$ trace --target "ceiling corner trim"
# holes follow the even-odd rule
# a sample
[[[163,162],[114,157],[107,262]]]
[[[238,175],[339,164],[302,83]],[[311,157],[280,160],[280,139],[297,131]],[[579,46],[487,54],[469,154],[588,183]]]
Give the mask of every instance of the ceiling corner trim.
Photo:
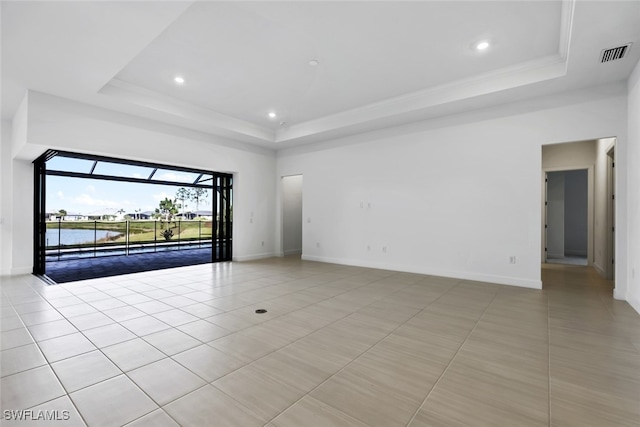
[[[278,130],[276,134],[276,142],[286,142],[322,133],[404,114],[414,113],[431,108],[462,101],[541,82],[561,77],[567,74],[566,60],[559,53],[542,58],[501,69],[479,76],[460,80],[421,91],[371,104],[336,114],[305,122]]]
[[[558,52],[561,57],[565,59],[568,59],[569,52],[574,19],[574,15],[576,0],[563,0],[562,7],[560,29],[559,45]]]
[[[166,95],[160,94],[127,82],[114,78],[99,91],[100,95],[108,96],[121,103],[137,106],[140,113],[144,112],[146,116],[182,126],[189,122],[190,127],[207,132],[227,134],[230,132],[271,144],[275,142],[276,135],[273,130],[239,119],[216,112]]]

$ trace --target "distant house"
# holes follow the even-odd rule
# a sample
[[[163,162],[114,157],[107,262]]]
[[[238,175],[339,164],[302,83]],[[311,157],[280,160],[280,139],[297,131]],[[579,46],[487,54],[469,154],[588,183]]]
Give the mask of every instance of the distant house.
[[[94,211],[88,214],[87,217],[90,220],[96,221],[99,220],[105,221],[106,220],[114,220],[120,216],[116,208],[106,208],[100,210]]]
[[[58,220],[67,221],[71,221],[86,220],[87,218],[86,216],[80,213],[77,213],[69,212],[63,217],[59,212],[55,212],[53,213],[45,214],[48,215],[48,219],[52,221],[60,221]]]
[[[150,211],[146,211],[144,212],[140,212],[128,213],[125,215],[132,219],[141,220],[147,220],[152,218],[154,212]]]
[[[208,220],[212,220],[213,216],[213,211],[199,210],[197,211],[185,212],[184,214],[180,214],[177,216],[185,218],[186,219],[192,220],[196,218],[202,218]]]

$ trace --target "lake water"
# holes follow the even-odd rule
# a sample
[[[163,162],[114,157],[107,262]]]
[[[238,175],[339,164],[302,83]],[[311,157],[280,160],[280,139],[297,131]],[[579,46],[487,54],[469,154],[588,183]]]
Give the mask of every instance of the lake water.
[[[106,237],[107,235],[112,236],[119,234],[113,231],[101,230],[96,230],[96,231],[88,229],[48,229],[46,232],[46,246],[50,247],[53,246],[58,246],[59,242],[58,239],[60,236],[60,243],[64,245],[68,245],[84,243],[93,243],[95,239],[99,240]]]

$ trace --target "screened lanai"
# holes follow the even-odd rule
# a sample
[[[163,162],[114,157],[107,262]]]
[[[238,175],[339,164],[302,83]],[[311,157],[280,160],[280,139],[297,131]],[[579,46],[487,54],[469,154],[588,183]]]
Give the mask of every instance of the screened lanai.
[[[57,283],[211,262],[230,261],[232,257],[232,174],[83,154],[49,150],[34,162],[34,273],[53,283]]]

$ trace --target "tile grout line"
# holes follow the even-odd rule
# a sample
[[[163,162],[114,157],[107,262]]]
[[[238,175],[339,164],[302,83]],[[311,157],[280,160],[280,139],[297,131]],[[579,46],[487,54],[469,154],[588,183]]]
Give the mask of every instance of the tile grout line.
[[[24,323],[20,315],[16,312],[20,318],[27,332],[43,357],[47,365],[41,365],[41,366],[25,370],[19,373],[26,372],[46,366],[52,372],[61,388],[64,392],[64,396],[59,396],[50,400],[36,404],[33,407],[47,403],[59,398],[66,396],[69,400],[78,414],[79,414],[84,424],[88,426],[88,424],[75,403],[71,398],[70,394],[62,382],[59,376],[53,368],[49,360],[42,350],[38,341],[36,341],[28,327]],[[58,309],[50,304],[49,301],[34,289],[35,292],[41,297],[66,320],[69,321],[58,310]],[[15,310],[15,305],[10,302],[11,307]],[[73,327],[77,330],[76,326],[72,324]],[[28,286],[33,289],[31,285]],[[59,337],[54,337],[54,339]],[[32,344],[30,343],[25,345]],[[65,336],[70,334],[66,334]]]
[[[182,398],[189,394],[209,385],[213,385],[212,383],[223,377],[228,375],[244,367],[252,364],[256,361],[273,353],[279,349],[270,352],[262,357],[242,366],[220,377],[215,380],[210,382],[203,378],[199,375],[173,358],[172,356],[168,355],[158,348],[144,339],[144,336],[138,336],[134,331],[130,331],[136,335],[136,338],[129,339],[121,342],[121,343],[131,341],[135,339],[141,339],[148,344],[159,351],[166,356],[162,360],[166,359],[170,359],[184,368],[191,373],[204,381],[205,383],[203,386],[182,395],[163,405],[161,405],[157,402],[144,390],[124,371],[118,366],[114,364],[121,372],[124,376],[128,379],[149,398],[153,402],[159,407],[133,420],[129,421],[129,423],[150,414],[158,409],[162,409],[166,413],[168,414],[166,410],[165,411],[163,407]],[[358,289],[362,287],[370,285],[371,283],[375,283],[375,281],[370,283],[365,284],[352,289],[346,290],[345,292],[329,297],[325,298],[313,304],[316,304],[320,302],[325,301],[347,292],[351,290]],[[106,379],[74,391],[75,392],[82,390],[87,388],[115,378],[114,376],[110,378]],[[215,387],[220,391],[232,399],[244,408],[246,408],[246,406],[231,396],[228,395],[223,391]],[[101,350],[103,349],[96,346],[96,350],[99,351],[112,363],[111,359]],[[166,330],[175,329],[181,332],[178,328],[173,326],[169,325],[168,324],[169,328],[165,329]],[[268,320],[272,320],[285,315],[292,312],[288,312],[275,317]],[[236,333],[242,330],[247,329],[256,325],[252,325],[238,331],[232,332],[229,335]],[[354,313],[350,313],[331,323],[334,323]],[[73,404],[73,401],[70,396],[70,394],[63,385],[63,388],[69,397]],[[79,334],[80,333],[91,342],[93,343],[89,338],[84,335],[83,331],[78,330]],[[199,341],[204,345],[209,345],[208,342],[204,342],[197,339],[198,338],[192,337],[195,339]],[[156,362],[151,362],[134,369],[138,369]],[[284,295],[286,295],[299,292],[300,291],[294,291]],[[228,312],[238,310],[245,307],[241,307]],[[145,313],[145,315],[150,316],[155,318],[153,315]],[[247,408],[249,412],[255,415],[254,412]],[[307,336],[317,331],[313,331],[306,335]],[[91,350],[91,351],[83,353],[81,354],[86,354],[95,350]],[[116,324],[120,324],[120,322],[115,321]],[[326,283],[332,283],[335,281],[331,281]],[[269,285],[265,287],[274,286],[275,285]],[[274,299],[279,297],[275,297],[268,300]],[[130,330],[126,326],[125,329]],[[78,413],[81,412],[77,409]],[[316,286],[322,286],[321,284]],[[301,307],[299,310],[305,307]],[[200,320],[206,320],[201,318]],[[113,345],[121,344],[117,343]],[[72,358],[77,356],[71,356]],[[48,366],[51,366],[50,362]],[[64,315],[62,316],[67,319]],[[312,303],[308,305],[313,305]],[[296,309],[292,311],[297,311]],[[327,326],[326,324],[323,328]],[[90,329],[95,329],[94,327]],[[86,302],[84,303],[91,304]],[[175,307],[173,308],[180,309]],[[186,334],[190,336],[192,335]],[[301,339],[305,337],[301,337]],[[188,351],[188,349],[184,351]],[[174,418],[170,416],[170,418]],[[156,300],[158,299],[153,299]],[[151,334],[146,334],[149,335]],[[178,354],[180,353],[175,353]],[[62,359],[65,360],[67,359]],[[55,370],[54,373],[55,375]],[[57,378],[57,373],[56,376]],[[74,405],[75,407],[75,402]],[[52,369],[53,372],[53,368]]]
[[[38,293],[42,297],[46,300],[46,302],[78,331],[60,336],[61,337],[74,334],[75,333],[79,333],[95,347],[95,350],[92,350],[54,362],[50,362],[49,360],[40,347],[37,341],[34,338],[34,342],[45,359],[50,370],[52,371],[69,400],[72,404],[76,411],[80,416],[85,425],[89,426],[89,425],[74,401],[71,397],[71,394],[101,383],[108,381],[121,375],[123,375],[130,381],[153,402],[160,408],[162,407],[159,405],[141,388],[128,375],[105,354],[103,350],[99,347],[90,339],[85,334],[85,333],[72,323],[70,322],[68,317],[64,316],[58,309],[59,308],[52,305],[47,298]],[[53,368],[52,363],[58,362],[93,352],[94,351],[98,351],[121,372],[121,374],[111,377],[90,385],[81,388],[72,392],[69,392],[60,379],[59,376]],[[121,341],[124,342],[131,341],[137,338],[143,339],[136,335],[136,337],[129,340]],[[157,409],[157,408],[139,417],[145,416]],[[92,306],[89,302],[83,300],[83,304],[88,304]],[[45,402],[43,402],[35,406],[54,400],[54,399]],[[117,324],[121,326],[120,322],[114,321]],[[58,336],[50,339],[60,338]],[[97,329],[95,328],[91,328],[86,330]],[[102,309],[97,311],[102,313]],[[134,422],[131,420],[126,423]],[[27,329],[30,335],[32,333]],[[93,286],[91,286],[94,290]],[[78,296],[74,294],[74,296]]]
[[[75,316],[67,316],[61,313],[59,309],[71,306],[83,304],[87,304],[96,310],[96,313],[104,314],[105,310],[101,310],[93,306],[90,302],[83,300],[76,294],[70,291],[73,294],[71,295],[79,298],[83,301],[82,303],[67,305],[69,306],[57,307],[51,304],[49,300],[41,294],[35,289],[33,290],[48,303],[51,308],[57,312],[63,318],[57,320],[61,320],[63,319],[69,321],[76,330],[77,331],[55,337],[50,338],[46,340],[41,341],[45,341],[53,339],[58,338],[76,333],[80,333],[91,342],[94,343],[88,338],[87,338],[84,332],[92,329],[96,329],[103,326],[110,326],[108,325],[103,325],[85,329],[81,330],[69,319],[95,313],[91,313]],[[166,329],[177,329],[177,327],[166,323],[156,317],[155,314],[161,313],[166,311],[177,310],[181,311],[185,313],[191,314],[181,309],[183,307],[178,307],[172,306],[172,308],[167,310],[154,313],[149,313],[142,311],[143,315],[131,319],[127,319],[120,321],[113,318],[108,315],[106,315],[109,319],[113,321],[113,324],[119,324],[124,327],[131,332],[135,334],[138,339],[143,337],[138,335],[133,331],[120,324],[123,322],[130,320],[134,320],[141,317],[150,316],[159,321],[166,324],[169,328]],[[223,313],[218,314],[229,313],[243,308],[247,306],[243,306],[229,310],[223,310]],[[178,325],[178,326],[182,326],[187,324],[194,323],[200,320],[208,321],[204,317],[199,317],[199,319],[192,322],[188,322],[184,324]],[[118,308],[130,307],[136,309],[135,305],[121,301],[126,305]],[[31,335],[29,328],[29,326],[25,325],[21,318],[21,314],[17,314],[23,324],[23,327],[27,329],[30,335]],[[51,322],[49,321],[44,322],[32,325],[30,326],[35,326]],[[147,296],[142,293],[137,291],[132,292],[145,296]],[[96,291],[101,292],[99,289],[89,286]],[[160,301],[156,297],[151,299],[155,301]],[[37,345],[38,341],[37,342],[34,338],[33,343]],[[208,343],[203,341],[202,341],[198,340],[204,344]],[[194,304],[198,304],[198,301],[194,301]],[[229,331],[231,335],[235,331],[230,331]],[[121,342],[131,341],[133,338],[130,340],[126,340]],[[115,298],[119,300],[119,298],[115,297],[110,298]],[[22,345],[30,345],[31,343]],[[280,296],[287,295],[288,294],[284,294]],[[270,300],[278,297],[272,298],[268,300]],[[226,328],[220,327],[224,330]],[[248,328],[254,325],[252,325],[247,327]],[[15,329],[21,329],[20,328],[13,328]],[[163,289],[161,288],[155,287],[159,289]],[[30,314],[29,312],[24,314]],[[207,316],[208,318],[213,316]],[[300,291],[295,291],[294,293]],[[12,306],[14,304],[10,303]],[[241,329],[246,329],[245,327]],[[21,345],[17,347],[22,347]],[[86,352],[81,354],[88,353]],[[328,299],[332,297],[326,298]],[[219,325],[215,325],[219,327]],[[186,334],[190,336],[192,335]],[[196,337],[192,337],[196,339]],[[120,343],[116,343],[115,345]]]
[[[442,373],[432,388],[427,396],[423,401],[418,410],[413,416],[409,423],[414,422],[416,417],[421,409],[424,407],[430,395],[433,391],[444,375],[450,368],[453,361],[457,359],[457,357],[462,357],[458,355],[462,349],[466,346],[468,341],[476,329],[486,316],[491,312],[489,311],[493,304],[499,305],[500,296],[502,291],[505,287],[501,285],[496,291],[486,307],[485,308],[476,323],[466,337],[455,353],[451,358],[449,362],[446,366],[446,369]],[[547,315],[547,327],[548,349],[548,367],[549,371],[548,376],[548,385],[549,389],[548,400],[549,404],[548,413],[548,421],[550,426],[551,424],[551,385],[551,364],[552,366],[551,355],[552,350],[551,347],[551,342],[552,332],[554,337],[556,335],[552,329],[551,321],[552,319],[551,313],[552,306],[556,306],[552,302],[547,293],[543,292],[543,294],[547,297],[546,301]],[[427,309],[428,306],[423,307],[425,308],[420,309],[418,313],[414,314],[411,318],[407,319],[396,328],[390,332],[370,347],[361,353],[353,359],[339,371],[333,374],[328,378],[309,392],[303,395],[303,397],[297,400],[294,404],[303,399],[307,396],[309,396],[311,392],[324,383],[336,375],[341,371],[345,369],[352,363],[364,356],[366,353],[371,351],[378,343],[382,341],[400,327],[408,322],[412,318]],[[357,313],[361,310],[377,302],[383,301],[391,297],[395,294],[402,291],[404,289],[411,287],[411,285],[406,283],[400,283],[405,286],[401,289],[391,293],[382,295],[380,296],[375,300],[362,307],[358,307],[357,310],[350,313],[342,317],[327,325],[322,326],[321,328],[311,332],[305,336],[305,337],[324,328],[353,314]],[[347,293],[352,290],[361,289],[365,287],[369,286],[377,282],[383,281],[385,278],[379,277],[381,278],[369,278],[375,281],[360,286],[352,289],[349,289],[342,293]],[[600,302],[604,307],[607,313],[612,317],[612,312],[609,308],[613,309],[613,307],[608,307],[605,302],[604,294],[597,294]],[[448,293],[458,285],[453,285],[452,287],[433,301],[428,304],[430,305],[436,301],[441,298]],[[302,307],[292,311],[288,311],[287,313],[280,315],[268,320],[265,320],[265,322],[269,322],[270,320],[274,320],[289,313],[295,312],[295,311],[304,309]],[[248,366],[265,357],[279,350],[277,349],[271,352],[264,356],[248,363],[243,366]],[[284,412],[288,410],[292,405],[286,408],[273,418],[270,420],[272,421],[279,417]],[[563,326],[552,326],[558,328],[576,331],[580,331],[580,330],[567,327]],[[294,294],[299,291],[294,292],[290,292],[286,294],[281,295],[278,297],[283,297]],[[284,347],[280,347],[280,349],[294,343],[299,340],[305,338],[302,337],[297,339],[297,340],[285,345]],[[372,289],[372,291],[387,291],[383,286],[379,289]],[[344,413],[336,408],[321,401],[323,403],[339,412]],[[149,414],[145,414],[133,420],[126,422],[132,422],[141,418]],[[96,286],[95,290],[99,292],[105,292],[102,287],[98,289]],[[169,330],[173,329],[176,330],[177,328],[176,326],[168,325]],[[324,299],[321,301],[330,300],[338,295],[332,296]],[[266,375],[277,380],[278,379],[272,375],[274,374],[266,373]],[[304,289],[309,289],[315,287],[320,287],[323,285],[317,285],[309,287]],[[29,327],[24,326],[27,330],[32,339],[33,338],[30,333]],[[158,405],[163,411],[166,415],[166,411],[163,406]],[[45,356],[45,361],[47,361],[45,365],[51,366],[46,357]],[[84,301],[85,304],[92,306],[91,302]],[[624,336],[626,337],[620,337],[628,341],[630,337]],[[33,341],[39,349],[39,342]],[[29,346],[31,343],[22,345],[17,347]],[[147,313],[146,313],[143,314],[152,317],[156,317],[152,315]],[[74,407],[76,407],[72,399],[69,399]],[[172,401],[173,402],[178,399],[183,398],[186,394]],[[37,292],[35,285],[31,285],[33,289]],[[136,333],[136,338],[140,338],[147,342],[143,337],[138,337]],[[193,391],[199,390],[207,385],[206,384],[201,387]],[[46,297],[45,299],[42,294],[40,294],[40,297],[48,301]],[[173,307],[174,309],[181,310],[181,307]],[[13,303],[9,303],[8,307],[13,307]],[[157,286],[156,285],[155,289],[165,289]],[[559,301],[555,298],[559,296],[554,295],[554,301]],[[585,331],[594,334],[598,334],[597,332]],[[207,343],[196,339],[198,341],[207,345]],[[266,287],[262,287],[260,288],[256,288],[256,290],[263,289]],[[17,298],[22,298],[22,296],[17,296],[13,296]],[[121,370],[124,375],[128,377],[128,375]],[[103,310],[97,310],[98,312],[103,313]],[[148,413],[150,413],[158,410],[155,409]],[[214,280],[215,279],[209,278],[208,281]],[[55,307],[52,308],[57,311],[59,310]],[[65,319],[70,319],[65,316],[62,317]],[[84,335],[83,331],[77,331]],[[357,277],[357,275],[352,275],[353,278]],[[155,348],[156,347],[149,343],[149,345]],[[31,370],[29,369],[24,371],[19,372],[25,372]],[[349,416],[352,419],[356,420],[356,418]],[[243,408],[247,406],[240,404]],[[12,297],[7,297],[8,301]],[[116,321],[116,325],[121,323]],[[172,356],[167,356],[167,358],[172,358]],[[268,284],[268,286],[275,285],[273,284]],[[66,393],[67,398],[69,395],[69,393]],[[204,320],[204,318],[200,318],[199,320]],[[43,403],[51,402],[51,400],[48,401]],[[591,294],[588,296],[596,296]],[[19,319],[22,315],[18,315]],[[603,334],[599,334],[599,335],[607,336]],[[102,352],[102,349],[96,349],[99,350]],[[118,298],[116,297],[110,296],[113,298]],[[163,320],[157,319],[161,322]],[[318,301],[313,304],[319,303]],[[340,278],[335,280],[341,280]],[[256,325],[260,325],[260,323],[256,324]],[[81,354],[87,354],[87,352]],[[210,385],[211,383],[206,382]],[[278,298],[277,296],[273,298]],[[308,305],[313,305],[312,303]],[[234,331],[230,333],[235,333]],[[32,370],[36,368],[31,368]],[[56,375],[54,370],[54,375]],[[80,414],[81,418],[83,416]],[[250,328],[251,326],[246,327]],[[103,381],[110,380],[108,379]],[[59,397],[54,399],[61,398]],[[238,402],[235,399],[233,400]],[[26,295],[23,297],[27,297]],[[196,321],[198,320],[194,320],[194,322]],[[245,329],[247,328],[243,328],[243,330]],[[58,380],[60,382],[59,377]],[[191,370],[188,371],[192,372]],[[126,305],[129,306],[129,304]],[[275,278],[275,273],[274,276]],[[182,286],[184,285],[179,285]],[[138,291],[133,291],[136,292]],[[337,294],[340,295],[342,294]],[[19,304],[14,304],[17,305]],[[24,313],[27,314],[29,313]],[[485,323],[486,325],[486,320]],[[46,323],[48,322],[43,322]],[[40,351],[42,354],[41,350]],[[90,350],[93,351],[95,350]],[[66,359],[61,359],[64,360]],[[35,367],[38,368],[40,367]],[[64,385],[63,388],[64,390]],[[344,414],[347,415],[349,414]]]
[[[305,394],[271,419],[267,424],[275,419],[291,407],[307,396],[313,397],[310,394],[331,379],[343,371],[353,363],[394,332],[415,317],[423,312],[430,306],[450,292],[461,283],[459,282],[452,286],[445,292],[416,313],[408,319],[399,325],[350,361],[348,363]],[[337,408],[323,401],[320,402],[342,413],[345,413]],[[366,424],[365,422],[346,413],[349,417],[357,419],[361,423]],[[375,303],[373,302],[361,308],[363,308]],[[409,285],[404,288],[411,286]],[[400,290],[396,292],[402,291]]]
[[[325,325],[318,329],[312,331],[280,348],[275,349],[260,357],[223,375],[208,383],[227,396],[232,399],[243,407],[247,407],[243,403],[239,401],[234,397],[228,394],[214,385],[213,383],[242,369],[285,348],[319,331],[352,315],[357,312],[351,312]],[[320,384],[319,384],[310,391],[306,393],[286,408],[267,421],[265,425],[269,424],[271,422],[290,407],[302,399],[318,387],[323,384],[345,368],[355,360],[354,359],[338,371],[327,378]],[[264,372],[265,375],[276,382],[281,382],[268,373]],[[246,409],[254,416],[259,417],[256,413],[249,408]],[[357,358],[368,351],[372,347],[376,344],[373,345],[356,357]],[[327,405],[341,412],[343,412],[330,405]],[[326,298],[331,300],[332,297]],[[285,315],[275,317],[280,317]],[[224,353],[221,349],[220,351]]]
[[[322,329],[340,321],[356,313],[363,308],[375,303],[384,298],[383,296],[368,304],[357,309],[359,310],[347,314],[325,325],[318,329],[312,331],[280,348],[274,350],[250,362],[245,365],[233,370],[208,383],[224,394],[229,397],[242,406],[246,408],[244,404],[240,402],[232,396],[228,395],[225,391],[220,389],[212,383],[231,374],[247,366],[253,365],[254,363],[279,351],[321,330]],[[327,378],[321,383],[319,384],[310,391],[306,393],[286,408],[278,413],[265,424],[269,424],[272,420],[276,418],[290,407],[301,400],[310,393],[340,372],[355,360],[354,359],[338,371]],[[358,289],[378,282],[386,278],[386,277],[362,285],[333,296],[324,299],[319,302],[322,302],[343,294],[352,290]],[[382,340],[405,323],[405,322],[400,325],[380,340],[361,353],[361,354],[355,357],[358,358],[365,353]],[[268,373],[264,372],[265,375],[276,382],[281,382]],[[407,284],[401,289],[389,295],[399,292],[408,287],[412,284]],[[248,408],[247,408],[252,415],[259,416]],[[342,413],[339,409],[327,404],[330,407]],[[272,320],[285,315],[289,313],[286,313],[269,320]],[[423,309],[407,320],[409,320],[422,311]],[[344,414],[352,418],[357,419],[346,414]],[[436,301],[434,299],[430,304]],[[335,281],[327,282],[328,283],[332,283]]]
[[[123,375],[138,389],[154,403],[157,407],[149,412],[141,415],[134,419],[127,421],[126,425],[135,421],[148,415],[157,410],[161,410],[174,421],[179,424],[173,417],[171,417],[163,407],[165,405],[161,405],[157,402],[128,375],[127,371],[125,371],[112,361],[107,354],[106,355],[102,349],[106,347],[99,347],[90,339],[84,334],[84,331],[78,329],[79,334],[80,333],[90,342],[96,347],[96,350],[92,350],[81,354],[86,354],[94,351],[98,351],[118,369],[120,370],[121,374],[111,377],[90,385],[86,386],[73,392],[77,392],[96,385],[113,379],[121,375]],[[164,355],[165,357],[157,361],[147,363],[129,371],[130,372],[137,369],[150,365],[161,360],[170,359],[175,362],[179,363],[172,358],[172,356],[168,355],[158,348],[143,338],[156,332],[154,332],[141,336],[136,333],[125,326],[121,325],[121,321],[117,321],[113,319],[107,315],[110,319],[114,320],[114,324],[120,325],[121,326],[135,335],[135,338],[128,339],[108,346],[109,347],[123,343],[132,341],[138,339],[140,339]],[[126,319],[129,320],[133,320],[147,316],[166,324],[169,327],[157,332],[161,332],[173,329],[183,333],[195,339],[204,345],[208,345],[206,343],[186,333],[181,331],[175,326],[169,325],[152,315],[143,311],[144,315],[133,319]],[[167,404],[179,399],[194,391],[195,391],[207,385],[207,381],[203,379],[205,381],[205,385],[183,395],[178,397]],[[71,398],[70,394],[63,385],[63,388],[67,391],[67,395],[72,403],[76,406],[74,401]],[[191,374],[197,375],[189,369],[185,367]],[[82,416],[82,415],[78,408],[76,407],[77,412]],[[78,355],[61,360],[66,360],[70,358],[80,356]],[[171,309],[177,309],[181,311],[179,307],[174,307]],[[143,293],[137,291],[133,291],[135,292],[144,295]],[[158,299],[152,298],[153,301],[159,301]],[[86,330],[96,329],[100,327],[87,329]],[[126,303],[130,307],[135,307],[132,305]],[[90,302],[85,302],[93,307]],[[104,314],[102,310],[97,311]],[[64,318],[68,320],[68,318],[63,315]],[[202,317],[198,320],[204,320]],[[51,366],[50,362],[48,366]],[[170,309],[165,311],[170,311]],[[184,350],[186,351],[190,349]],[[198,378],[202,378],[198,376]]]
[[[489,307],[490,307],[499,292],[503,289],[503,285],[499,285],[494,294],[491,300],[487,305],[473,327],[469,332],[450,360],[446,367],[435,382],[422,402],[416,410],[411,418],[406,425],[408,427],[414,420],[427,401],[429,397],[435,389],[448,370],[460,351],[466,343],[481,321]]]

